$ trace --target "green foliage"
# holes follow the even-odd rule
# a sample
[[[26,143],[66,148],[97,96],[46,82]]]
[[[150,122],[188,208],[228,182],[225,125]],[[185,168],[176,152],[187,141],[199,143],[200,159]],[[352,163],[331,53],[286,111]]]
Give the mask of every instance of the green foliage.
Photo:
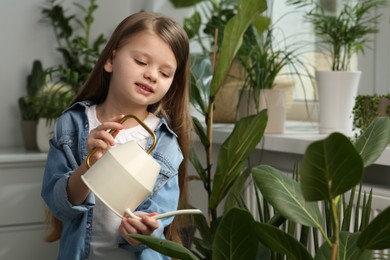
[[[362,210],[362,226],[352,233],[347,231],[345,227],[340,226],[339,222],[341,217],[340,196],[348,192],[355,193],[354,187],[362,178],[362,165],[369,166],[381,155],[386,146],[381,145],[377,150],[376,144],[388,143],[390,139],[390,118],[383,117],[375,119],[368,129],[354,144],[346,137],[338,133],[334,133],[325,139],[312,143],[307,149],[304,155],[303,164],[308,163],[313,166],[307,167],[301,166],[299,182],[287,177],[285,174],[269,166],[258,166],[253,169],[254,180],[265,198],[278,212],[291,221],[306,225],[314,226],[322,235],[325,241],[315,255],[315,259],[335,259],[330,257],[336,255],[338,259],[371,259],[372,250],[377,250],[390,248],[389,229],[388,219],[389,215],[389,208],[385,209],[369,223],[366,216],[371,208],[370,200],[364,200]],[[325,203],[325,218],[329,212],[330,216],[326,225],[332,228],[332,232],[328,233],[323,229],[324,221],[311,221],[313,213],[307,206],[307,202],[302,201],[302,197],[309,200],[320,200]],[[290,235],[281,231],[277,231],[280,241],[286,240]],[[273,250],[281,252],[280,246],[276,243],[266,244]],[[303,257],[290,250],[296,260]],[[350,214],[344,214],[345,218],[351,218]],[[337,144],[339,152],[333,148]],[[353,172],[348,168],[355,168]],[[354,201],[350,201],[351,208]],[[291,257],[287,252],[282,252]],[[349,209],[343,212],[345,213],[351,210]],[[301,189],[296,188],[299,184]],[[353,166],[355,163],[358,167]]]
[[[319,38],[319,47],[327,53],[330,53],[332,70],[337,71],[350,69],[350,62],[353,55],[364,51],[370,40],[368,36],[378,32],[377,25],[380,16],[373,12],[378,8],[384,7],[388,4],[388,0],[345,0],[341,1],[343,6],[338,12],[330,11],[325,8],[323,1],[309,0],[288,0],[288,2],[300,8],[305,7],[309,7],[309,11],[305,13],[305,19],[313,25],[314,32]]]
[[[43,20],[52,27],[58,44],[57,51],[59,51],[63,59],[63,64],[51,67],[46,69],[50,82],[48,81],[49,88],[56,85],[56,91],[51,91],[51,95],[56,95],[56,97],[50,96],[43,96],[45,105],[49,107],[43,110],[41,117],[45,117],[53,119],[57,118],[68,105],[86,80],[94,65],[99,55],[101,45],[107,41],[102,33],[93,40],[90,38],[91,30],[94,20],[93,16],[98,7],[95,0],[89,0],[88,4],[84,5],[77,2],[73,3],[79,12],[68,15],[66,10],[62,5],[62,1],[56,0],[47,0],[42,10]],[[66,89],[62,91],[57,91],[57,87],[61,85]]]
[[[356,96],[355,100],[355,104],[352,112],[353,116],[353,125],[355,129],[360,130],[357,134],[364,132],[371,123],[373,119],[379,116],[390,116],[390,94],[382,95],[375,94],[373,95],[360,95]]]
[[[34,60],[32,64],[32,68],[30,74],[27,76],[26,83],[27,96],[20,97],[18,100],[19,112],[20,110],[22,120],[32,120],[30,121],[38,120],[39,116],[39,111],[37,108],[37,104],[39,103],[39,99],[37,96],[41,90],[45,83],[46,72],[44,70],[42,64],[40,60]]]

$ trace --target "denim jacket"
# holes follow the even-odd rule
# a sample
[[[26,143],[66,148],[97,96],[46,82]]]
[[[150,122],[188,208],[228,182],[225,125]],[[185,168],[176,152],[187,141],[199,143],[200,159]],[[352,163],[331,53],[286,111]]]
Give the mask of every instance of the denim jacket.
[[[82,205],[73,205],[68,201],[67,182],[69,177],[84,161],[87,155],[87,147],[86,142],[89,131],[88,118],[84,110],[93,103],[85,101],[75,104],[66,110],[58,120],[54,128],[53,137],[50,141],[50,147],[44,174],[41,195],[54,216],[62,221],[62,231],[58,259],[87,259],[89,254],[92,226],[92,218],[95,201],[94,195],[91,191]],[[158,142],[150,155],[160,164],[161,168],[152,193],[135,211],[161,213],[176,210],[179,196],[178,175],[178,169],[183,157],[177,141],[177,136],[169,127],[166,121],[163,117],[155,131]],[[118,241],[118,247],[131,251],[140,259],[170,259],[145,246],[132,246],[119,236]],[[164,238],[163,230],[172,222],[173,217],[159,220],[161,226],[153,232],[152,237]],[[147,147],[151,146],[153,139],[149,139]]]

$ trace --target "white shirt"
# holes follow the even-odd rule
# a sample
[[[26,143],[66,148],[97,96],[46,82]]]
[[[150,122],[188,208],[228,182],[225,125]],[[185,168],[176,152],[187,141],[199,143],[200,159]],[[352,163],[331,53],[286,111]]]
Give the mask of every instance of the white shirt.
[[[124,259],[136,259],[134,254],[125,250],[118,248],[118,240],[120,236],[118,229],[122,220],[107,207],[103,203],[96,195],[95,197],[96,203],[94,209],[92,225],[91,249],[90,252],[89,259],[113,259],[117,260]],[[145,149],[147,142],[151,135],[140,125],[130,128],[121,130],[115,138],[115,144],[123,144],[132,140],[136,141],[139,145]],[[87,115],[90,127],[90,131],[101,124],[97,118],[96,113],[96,105],[87,108]],[[152,114],[150,112],[144,122],[151,130],[155,130],[161,119]]]

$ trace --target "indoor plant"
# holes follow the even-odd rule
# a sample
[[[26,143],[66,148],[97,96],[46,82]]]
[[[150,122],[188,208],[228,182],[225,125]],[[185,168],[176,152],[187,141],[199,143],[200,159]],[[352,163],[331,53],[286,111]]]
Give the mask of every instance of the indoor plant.
[[[308,67],[303,60],[303,56],[300,50],[300,46],[288,39],[277,40],[275,36],[275,31],[283,31],[277,27],[277,22],[268,21],[265,28],[255,22],[249,28],[244,36],[244,40],[237,57],[243,68],[245,77],[238,108],[238,112],[239,116],[247,115],[258,112],[266,107],[269,115],[266,131],[268,133],[283,133],[287,107],[292,101],[292,94],[294,85],[293,76],[303,86],[303,77],[310,77],[310,73],[308,73]]]
[[[386,5],[387,0],[342,0],[340,5],[335,1],[328,2],[311,0],[289,0],[288,2],[308,11],[304,15],[304,19],[308,22],[312,24],[314,33],[318,39],[315,44],[317,48],[329,62],[331,71],[316,71],[316,77],[318,90],[320,110],[319,123],[320,133],[329,133],[333,131],[339,131],[351,136],[352,131],[352,110],[360,79],[361,72],[351,70],[352,64],[352,58],[359,53],[363,53],[370,40],[369,36],[378,32],[376,25],[380,17],[374,14],[375,10]],[[334,95],[341,98],[334,99]]]
[[[353,125],[355,129],[359,131],[356,135],[360,135],[371,123],[376,117],[383,116],[390,116],[390,94],[384,95],[379,95],[376,94],[372,95],[358,95],[355,99],[355,104],[352,112],[353,114]]]
[[[42,64],[40,60],[33,60],[32,66],[30,74],[27,76],[26,83],[27,96],[20,97],[18,101],[18,105],[21,117],[21,127],[24,144],[26,150],[37,150],[38,148],[36,142],[36,131],[38,120],[40,114],[39,109],[39,103],[40,101],[38,95],[45,83],[46,74],[43,68]]]
[[[47,0],[42,8],[43,21],[52,27],[58,44],[57,50],[60,52],[64,63],[44,69],[46,73],[46,86],[40,97],[39,118],[37,137],[40,145],[39,149],[45,153],[48,149],[48,138],[50,138],[52,124],[61,114],[64,109],[69,105],[87,78],[95,63],[98,57],[101,45],[105,43],[106,40],[103,34],[99,34],[95,39],[91,39],[91,30],[94,20],[93,16],[98,7],[95,0],[90,0],[84,5],[74,1],[75,6],[81,13],[68,14],[62,5],[62,1],[54,0]]]

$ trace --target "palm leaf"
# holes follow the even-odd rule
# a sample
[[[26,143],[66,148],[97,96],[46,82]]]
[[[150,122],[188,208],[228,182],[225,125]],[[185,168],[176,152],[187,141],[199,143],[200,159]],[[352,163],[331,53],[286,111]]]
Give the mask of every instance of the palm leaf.
[[[291,177],[287,176],[278,170],[269,166],[262,165],[257,167],[252,170],[254,181],[259,188],[266,201],[268,201],[281,215],[294,222],[307,226],[321,228],[322,222],[322,217],[317,203],[313,202],[306,202],[304,199],[298,182],[294,181]]]

